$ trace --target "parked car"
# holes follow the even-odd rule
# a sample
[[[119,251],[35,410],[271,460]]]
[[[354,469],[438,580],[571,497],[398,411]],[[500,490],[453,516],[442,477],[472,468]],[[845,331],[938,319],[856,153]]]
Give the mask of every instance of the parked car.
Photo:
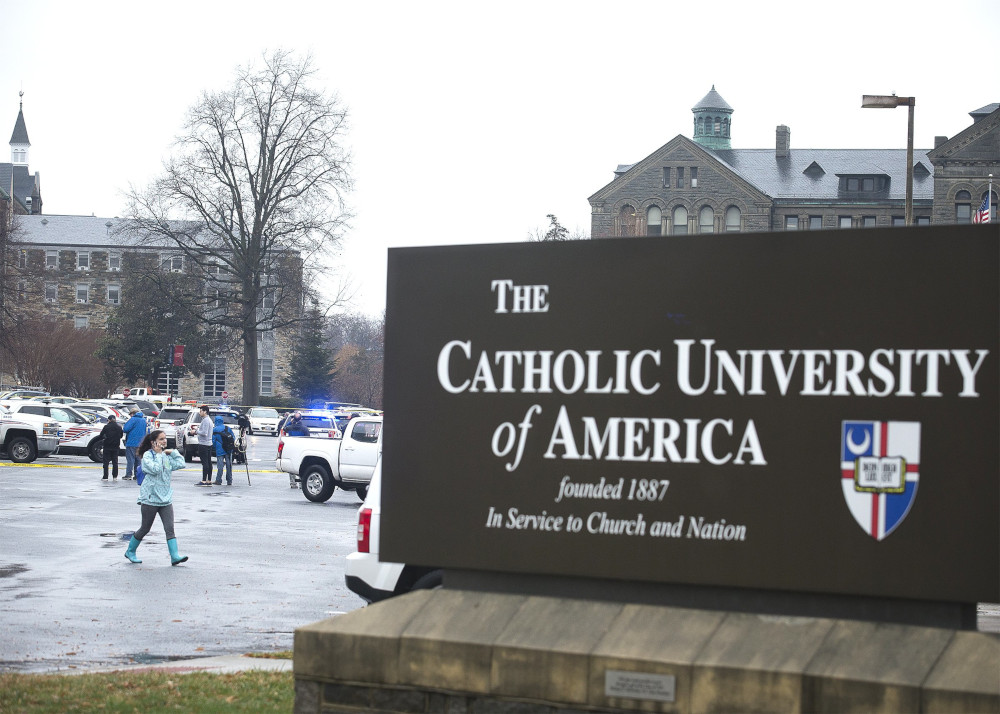
[[[176,436],[177,427],[188,419],[192,411],[197,415],[197,410],[192,408],[188,405],[179,404],[181,405],[167,405],[162,408],[155,419],[153,429],[163,429],[167,438],[167,448],[176,448],[177,441]]]
[[[4,407],[0,405],[0,451],[6,452],[7,456],[16,463],[26,463],[34,461],[38,457],[44,457],[55,452],[59,442],[58,434],[60,425],[49,418],[32,414],[14,414]]]
[[[345,579],[347,587],[369,603],[378,601],[415,590],[440,587],[443,583],[442,569],[411,566],[400,563],[384,562],[379,559],[379,543],[381,520],[381,458],[376,464],[365,500],[358,512],[357,551],[346,556],[345,569]]]
[[[276,467],[301,482],[303,495],[309,500],[315,502],[325,502],[331,497],[336,487],[346,490],[354,490],[363,501],[366,496],[370,480],[381,451],[382,417],[362,417],[354,420],[349,424],[343,438],[333,439],[317,439],[304,436],[290,436],[284,433],[279,436]]]
[[[49,393],[41,390],[13,390],[0,393],[0,399],[4,400],[13,399],[29,399],[36,396],[48,396]]]
[[[77,398],[65,396],[36,396],[31,399],[67,404],[74,404],[83,401],[83,400]]]
[[[311,437],[337,439],[341,437],[341,432],[337,427],[331,415],[324,412],[313,412],[307,411],[302,413],[302,423],[308,430]]]
[[[109,416],[114,416],[120,425],[129,416],[111,405],[93,402],[78,402],[71,405],[74,409],[81,412],[92,413],[98,417],[99,421],[106,422]]]
[[[124,396],[124,390],[119,390],[119,392],[110,395],[110,399],[121,399],[128,398],[133,399],[140,398],[146,398],[151,396],[156,393],[154,390],[144,387],[139,387],[135,388],[130,388],[128,397]]]
[[[99,436],[103,426],[93,415],[80,412],[65,404],[41,402],[33,400],[27,400],[20,402],[13,402],[9,410],[15,414],[32,414],[49,418],[59,423],[59,436],[58,454],[85,455],[95,462],[103,462],[103,440]]]
[[[268,433],[274,435],[278,435],[278,424],[281,418],[277,410],[267,407],[253,407],[247,412],[247,416],[250,422],[250,434],[263,433]]]
[[[197,454],[197,443],[196,432],[202,418],[198,409],[192,409],[182,422],[178,423],[176,429],[176,448],[183,453],[186,461],[193,461]],[[211,408],[210,413],[213,424],[215,416],[221,416],[225,425],[233,429],[234,434],[238,434],[238,424],[239,412],[233,409]]]

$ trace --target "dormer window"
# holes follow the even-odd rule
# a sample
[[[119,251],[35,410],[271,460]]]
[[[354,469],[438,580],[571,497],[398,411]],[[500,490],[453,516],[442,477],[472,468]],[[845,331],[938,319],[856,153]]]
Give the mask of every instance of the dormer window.
[[[841,191],[852,193],[870,193],[887,190],[889,182],[889,177],[885,175],[839,175],[839,187]]]

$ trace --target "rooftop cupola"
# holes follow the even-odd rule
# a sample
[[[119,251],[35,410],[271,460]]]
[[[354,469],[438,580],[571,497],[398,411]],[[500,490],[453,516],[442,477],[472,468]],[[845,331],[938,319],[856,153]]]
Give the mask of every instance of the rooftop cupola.
[[[714,84],[709,93],[692,108],[694,116],[694,141],[710,149],[731,149],[730,136],[731,116],[734,111],[716,90]]]
[[[23,114],[23,90],[18,94],[22,98],[20,104],[19,113],[16,120],[14,129],[9,143],[11,148],[11,163],[15,165],[28,165],[28,151],[30,144]]]

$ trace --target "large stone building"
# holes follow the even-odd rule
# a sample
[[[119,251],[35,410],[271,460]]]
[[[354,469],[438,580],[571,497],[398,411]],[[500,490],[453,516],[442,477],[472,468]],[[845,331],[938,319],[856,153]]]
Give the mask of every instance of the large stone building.
[[[793,149],[790,128],[778,125],[773,149],[732,149],[731,142],[733,110],[714,88],[694,107],[693,139],[680,134],[636,164],[618,165],[612,181],[588,198],[592,211],[592,238],[675,235],[737,231],[771,231],[877,227],[905,224],[906,149]],[[987,193],[990,173],[1000,177],[1000,104],[992,104],[970,113],[975,123],[953,138],[937,137],[934,150],[913,150],[913,212],[915,224],[968,223]],[[992,206],[995,221],[997,199],[994,188]]]
[[[143,240],[123,232],[121,218],[42,214],[38,173],[28,173],[28,140],[23,111],[19,111],[11,141],[11,164],[0,164],[0,179],[13,183],[13,202],[9,190],[0,199],[15,214],[14,231],[17,243],[7,261],[12,270],[5,278],[17,281],[16,299],[23,314],[71,322],[79,329],[105,329],[109,315],[122,303],[122,275],[136,254],[144,256],[165,271],[186,273],[190,267],[188,259],[167,242]],[[225,392],[231,404],[242,403],[242,358],[238,347],[206,360],[213,366],[202,374],[192,374],[163,365],[144,381],[163,393],[213,403],[221,401]],[[286,396],[282,380],[290,362],[293,329],[263,331],[258,337],[258,385],[261,397]],[[278,260],[292,265],[289,274],[301,278],[301,258],[292,253]],[[0,383],[17,384],[16,374],[0,374]],[[161,345],[164,356],[169,345]]]

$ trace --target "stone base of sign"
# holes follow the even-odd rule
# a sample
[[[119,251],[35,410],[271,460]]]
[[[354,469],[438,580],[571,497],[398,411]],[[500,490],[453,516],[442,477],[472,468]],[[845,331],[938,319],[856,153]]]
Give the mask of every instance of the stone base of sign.
[[[416,592],[297,629],[294,643],[295,711],[300,714],[355,712],[562,714],[572,712],[902,712],[1000,712],[1000,636],[981,632],[846,620],[761,615],[547,597],[442,589]]]

